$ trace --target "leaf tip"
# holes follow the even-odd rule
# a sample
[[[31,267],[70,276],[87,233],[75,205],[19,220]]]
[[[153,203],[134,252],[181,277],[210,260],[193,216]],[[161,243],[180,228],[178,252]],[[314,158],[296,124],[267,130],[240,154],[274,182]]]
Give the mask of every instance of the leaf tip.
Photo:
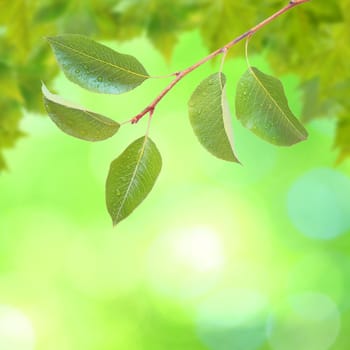
[[[243,166],[242,162],[236,157],[235,156],[235,160],[232,162],[239,164],[237,165]]]
[[[307,140],[309,135],[307,131],[303,125],[301,123],[300,125],[299,134],[299,138],[293,143],[291,144],[293,144],[305,141]]]
[[[44,96],[49,94],[50,93],[47,87],[43,81],[41,81],[41,90]]]

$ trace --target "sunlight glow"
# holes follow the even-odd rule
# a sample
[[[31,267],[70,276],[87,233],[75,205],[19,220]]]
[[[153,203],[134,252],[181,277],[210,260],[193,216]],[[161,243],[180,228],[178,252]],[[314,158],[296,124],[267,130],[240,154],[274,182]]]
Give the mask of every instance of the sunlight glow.
[[[174,243],[174,251],[176,258],[188,264],[188,266],[200,271],[206,271],[219,268],[224,264],[223,249],[222,244],[217,234],[207,227],[195,227],[178,238]]]
[[[149,254],[149,274],[150,282],[154,288],[163,294],[178,298],[189,298],[200,295],[216,285],[221,276],[225,264],[225,260],[223,244],[219,235],[209,227],[202,226],[189,228],[176,229],[164,235],[159,236],[152,245]]]
[[[34,332],[32,324],[30,320],[20,311],[12,307],[5,305],[0,305],[0,350],[33,350],[35,341]]]

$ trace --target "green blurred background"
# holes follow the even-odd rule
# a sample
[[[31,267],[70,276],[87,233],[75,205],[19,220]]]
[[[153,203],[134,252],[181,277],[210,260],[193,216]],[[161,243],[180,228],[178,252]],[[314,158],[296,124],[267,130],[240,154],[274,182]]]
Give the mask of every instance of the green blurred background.
[[[131,216],[113,229],[104,204],[104,184],[110,161],[119,155],[132,140],[144,134],[146,119],[135,126],[124,126],[115,138],[101,143],[90,144],[65,135],[46,117],[27,112],[20,127],[31,136],[18,141],[16,150],[5,151],[10,171],[0,175],[0,350],[7,350],[285,350],[348,350],[350,345],[350,162],[346,161],[335,167],[336,154],[332,150],[335,128],[335,119],[320,119],[307,124],[310,139],[290,148],[278,148],[258,139],[233,119],[237,154],[244,166],[216,160],[200,146],[191,129],[187,114],[187,101],[192,91],[204,77],[217,70],[219,61],[199,69],[177,86],[158,107],[151,126],[151,135],[163,157],[162,172],[151,194]],[[166,84],[166,80],[147,81],[139,88],[122,96],[106,96],[91,94],[75,86],[60,75],[52,85],[63,96],[119,121],[128,120],[145,107]],[[111,47],[141,58],[150,74],[160,75],[179,70],[207,54],[198,31],[182,34],[169,64],[144,37],[122,43],[108,42]],[[245,60],[237,58],[227,62],[224,70],[228,77],[228,95],[233,113],[235,84],[246,68]],[[298,115],[302,108],[298,78],[292,75],[280,76],[285,86],[291,109]],[[260,55],[250,56],[251,63],[267,73],[271,72],[264,50]]]

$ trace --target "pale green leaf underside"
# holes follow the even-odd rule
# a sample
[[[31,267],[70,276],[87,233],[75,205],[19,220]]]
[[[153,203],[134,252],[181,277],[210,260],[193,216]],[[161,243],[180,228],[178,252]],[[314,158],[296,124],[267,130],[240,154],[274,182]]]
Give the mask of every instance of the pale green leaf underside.
[[[233,143],[232,120],[228,107],[225,88],[226,78],[223,73],[214,73],[200,83],[192,95],[189,101],[189,115],[191,124],[196,135],[202,145],[213,155],[221,159],[234,162],[239,162],[234,153]]]
[[[49,92],[45,85],[42,85],[42,90],[44,98],[44,105],[49,116],[60,129],[66,133],[77,138],[89,141],[99,141],[104,140],[114,135],[118,130],[120,126],[118,123],[108,118],[96,113],[87,110],[82,107],[75,105],[70,102],[66,101],[59,96]]]
[[[161,157],[159,152],[152,140],[148,137],[141,137],[128,146],[122,154],[112,162],[110,168],[106,183],[106,202],[108,211],[115,225],[125,218],[142,202],[152,189],[161,169],[162,163]]]
[[[288,146],[307,139],[308,134],[304,127],[293,114],[289,107],[282,84],[278,79],[263,73],[254,67],[249,67],[240,79],[238,83],[236,95],[236,111],[237,117],[245,127],[249,129],[263,139],[273,144],[284,146]]]
[[[104,45],[98,43],[84,36],[75,34],[66,34],[47,38],[52,47],[58,61],[68,79],[84,88],[95,92],[113,94],[120,94],[134,89],[150,76],[143,66],[135,57],[119,53]]]

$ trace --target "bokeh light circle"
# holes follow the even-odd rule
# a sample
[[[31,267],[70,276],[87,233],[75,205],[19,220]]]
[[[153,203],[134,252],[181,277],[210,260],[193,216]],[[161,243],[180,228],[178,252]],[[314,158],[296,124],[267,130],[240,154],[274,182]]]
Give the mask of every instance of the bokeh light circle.
[[[323,239],[332,239],[350,230],[350,178],[339,172],[332,169],[323,168],[310,171],[297,180],[291,188],[288,194],[287,203],[288,213],[291,220],[297,229],[302,233],[310,238]]]
[[[211,296],[198,306],[197,315],[197,330],[199,337],[206,346],[212,350],[258,350],[266,339],[265,331],[267,316],[266,312],[268,303],[267,298],[258,291],[244,288],[230,288],[221,291]]]
[[[31,321],[19,310],[13,307],[6,305],[0,305],[0,350],[34,350],[35,344],[35,339],[33,327]]]
[[[271,316],[268,323],[267,332],[269,342],[273,350],[327,350],[333,345],[338,335],[341,321],[339,312],[337,306],[332,299],[325,295],[317,292],[306,292],[304,293],[291,295],[280,308],[278,311]]]
[[[222,274],[225,262],[223,244],[218,233],[209,227],[203,226],[196,226],[198,227],[180,228],[158,237],[152,245],[149,252],[148,259],[148,269],[149,281],[154,289],[163,295],[178,299],[186,299],[199,296],[215,285]]]

